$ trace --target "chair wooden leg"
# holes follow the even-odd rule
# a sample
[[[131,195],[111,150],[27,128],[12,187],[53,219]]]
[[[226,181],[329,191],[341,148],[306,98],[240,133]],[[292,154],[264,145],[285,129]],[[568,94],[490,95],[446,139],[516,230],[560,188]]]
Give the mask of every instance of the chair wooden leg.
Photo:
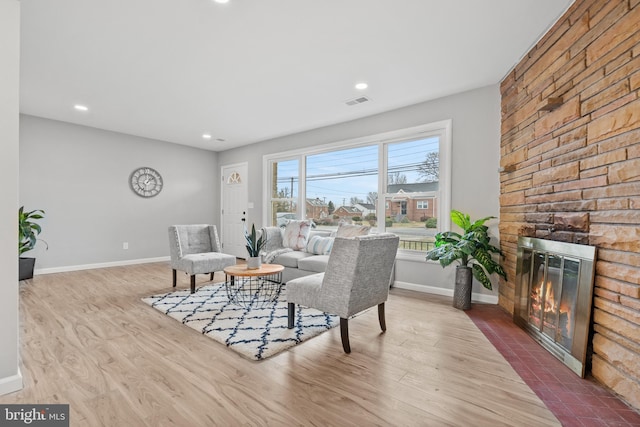
[[[349,340],[348,325],[348,319],[344,318],[340,318],[340,322],[341,338],[344,351],[347,354],[351,352]]]
[[[173,287],[176,287],[177,279],[177,274],[176,269],[173,269],[172,272],[172,279]]]
[[[383,332],[387,331],[386,330],[385,311],[385,303],[383,302],[378,305],[378,315],[380,326]]]
[[[195,283],[196,285],[195,275],[191,275],[190,278],[190,288],[192,295],[195,291]]]
[[[288,329],[292,329],[294,327],[295,309],[295,304],[293,303],[288,303]]]

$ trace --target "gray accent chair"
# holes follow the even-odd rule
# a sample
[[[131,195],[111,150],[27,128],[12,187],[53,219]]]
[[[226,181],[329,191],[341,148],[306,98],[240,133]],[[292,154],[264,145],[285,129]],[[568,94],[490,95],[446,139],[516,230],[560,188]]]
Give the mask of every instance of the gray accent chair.
[[[317,309],[340,317],[341,336],[344,353],[351,353],[348,331],[348,318],[366,309],[377,305],[379,322],[382,332],[386,331],[384,304],[388,297],[391,278],[399,242],[398,236],[390,233],[383,233],[349,238],[336,237],[330,255],[326,271],[292,280],[286,283],[286,292],[288,304],[288,329],[293,328],[295,323],[296,304]]]
[[[190,277],[190,285],[191,293],[195,293],[195,274],[210,274],[210,280],[213,280],[215,271],[222,271],[225,267],[235,265],[237,260],[234,256],[222,253],[216,225],[199,224],[197,225],[171,225],[168,230],[170,247],[170,264],[173,271],[173,287],[176,287],[176,270],[185,271]]]

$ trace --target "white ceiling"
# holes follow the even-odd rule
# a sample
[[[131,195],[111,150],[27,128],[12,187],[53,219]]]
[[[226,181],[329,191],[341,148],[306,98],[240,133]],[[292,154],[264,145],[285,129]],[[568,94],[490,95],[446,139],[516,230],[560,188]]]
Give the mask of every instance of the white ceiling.
[[[574,0],[233,0],[223,5],[207,0],[22,0],[21,109],[23,113],[217,151],[362,117],[499,82]],[[364,94],[372,101],[349,107],[344,102]],[[73,104],[86,104],[91,110],[83,113],[73,110]],[[355,82],[366,81],[370,87],[362,92],[354,88]],[[210,133],[214,138],[205,142],[201,134]]]

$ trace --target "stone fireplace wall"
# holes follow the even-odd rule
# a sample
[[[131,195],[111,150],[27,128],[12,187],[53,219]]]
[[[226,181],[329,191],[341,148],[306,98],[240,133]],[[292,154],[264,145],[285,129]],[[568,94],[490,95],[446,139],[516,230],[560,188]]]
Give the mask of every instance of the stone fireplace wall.
[[[500,238],[509,280],[500,284],[499,304],[513,314],[517,239],[520,235],[596,246],[598,250],[594,295],[592,376],[618,393],[635,407],[640,409],[640,29],[640,0],[578,0],[501,83],[502,104],[501,155]]]

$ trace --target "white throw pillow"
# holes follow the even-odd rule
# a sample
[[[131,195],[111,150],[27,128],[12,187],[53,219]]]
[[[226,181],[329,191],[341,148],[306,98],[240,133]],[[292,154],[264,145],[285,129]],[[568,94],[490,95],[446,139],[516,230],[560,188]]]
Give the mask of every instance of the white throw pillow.
[[[336,237],[347,237],[345,238],[360,236],[369,234],[370,226],[365,226],[346,224],[340,224],[338,228],[336,233]]]
[[[318,255],[325,255],[329,254],[333,245],[334,239],[333,237],[312,236],[307,243],[306,252]]]
[[[294,250],[304,250],[306,246],[307,240],[311,227],[311,220],[291,220],[286,225],[283,236],[283,246],[286,248],[290,248]]]

